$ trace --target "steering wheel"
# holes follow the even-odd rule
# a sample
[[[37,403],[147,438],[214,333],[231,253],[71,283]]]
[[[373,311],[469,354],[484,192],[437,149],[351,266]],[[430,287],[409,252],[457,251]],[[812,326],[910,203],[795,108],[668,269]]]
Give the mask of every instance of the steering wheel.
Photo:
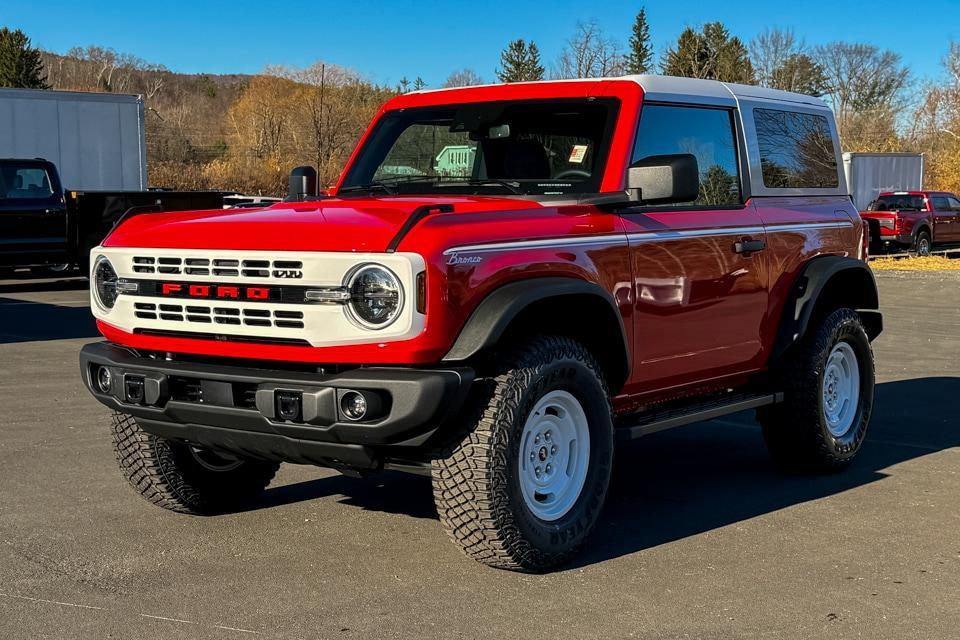
[[[560,179],[577,177],[589,179],[591,176],[590,172],[578,169],[567,169],[552,177],[551,179],[557,180]]]

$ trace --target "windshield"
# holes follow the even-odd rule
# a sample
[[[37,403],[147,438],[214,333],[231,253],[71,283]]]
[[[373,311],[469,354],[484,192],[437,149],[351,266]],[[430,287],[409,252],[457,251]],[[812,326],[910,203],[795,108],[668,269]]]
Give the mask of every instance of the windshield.
[[[598,192],[615,114],[616,101],[583,99],[484,103],[396,110],[383,116],[362,148],[339,190],[340,194],[376,192],[390,194],[505,194],[539,195]]]
[[[923,197],[919,195],[901,194],[892,194],[879,197],[868,206],[868,211],[889,211],[912,210],[920,211],[925,209]]]

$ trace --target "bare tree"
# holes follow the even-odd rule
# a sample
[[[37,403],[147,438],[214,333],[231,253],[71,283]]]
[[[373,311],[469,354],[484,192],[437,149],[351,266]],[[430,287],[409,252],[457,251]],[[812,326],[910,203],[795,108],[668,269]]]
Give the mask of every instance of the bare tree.
[[[909,69],[902,64],[900,55],[889,50],[882,50],[873,45],[836,42],[815,48],[814,58],[822,69],[826,79],[825,96],[833,108],[837,118],[837,125],[845,150],[886,150],[892,144],[896,144],[896,120],[906,106],[906,91],[910,80]]]
[[[466,68],[452,72],[443,83],[443,88],[448,88],[470,86],[479,85],[484,83],[483,79],[472,69]]]
[[[771,28],[762,32],[750,41],[749,46],[750,57],[756,73],[758,83],[762,86],[773,87],[777,70],[783,67],[791,56],[804,52],[804,47],[796,38],[792,29]]]
[[[627,69],[627,59],[617,41],[605,35],[595,20],[578,23],[574,35],[568,40],[555,65],[552,75],[555,79],[576,78],[588,78],[624,75]]]

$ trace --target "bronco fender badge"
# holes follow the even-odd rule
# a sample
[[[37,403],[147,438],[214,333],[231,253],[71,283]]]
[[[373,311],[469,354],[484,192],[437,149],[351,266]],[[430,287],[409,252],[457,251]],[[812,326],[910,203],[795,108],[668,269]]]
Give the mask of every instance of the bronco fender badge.
[[[463,256],[457,253],[452,253],[449,258],[446,264],[451,266],[456,265],[479,264],[483,259],[481,256],[473,255]]]

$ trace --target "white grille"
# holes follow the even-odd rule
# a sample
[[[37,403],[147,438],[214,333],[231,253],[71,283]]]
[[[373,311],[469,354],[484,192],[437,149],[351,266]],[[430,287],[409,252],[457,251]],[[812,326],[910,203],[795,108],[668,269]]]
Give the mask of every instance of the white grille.
[[[300,311],[239,306],[226,307],[190,304],[152,303],[134,302],[135,317],[145,320],[157,320],[176,323],[184,323],[230,325],[243,325],[255,327],[275,327],[289,329],[304,329],[304,313]]]
[[[302,272],[303,261],[288,260],[244,259],[226,258],[159,256],[132,256],[133,272],[142,274],[184,275],[266,279],[281,278],[285,279],[301,277],[291,272]]]
[[[96,247],[91,252],[92,262],[102,255],[110,260],[120,278],[155,281],[174,281],[195,284],[294,285],[305,288],[338,288],[358,265],[370,263],[382,264],[397,274],[404,286],[407,300],[398,320],[382,331],[365,329],[352,320],[345,306],[270,300],[166,297],[159,295],[120,295],[113,309],[107,311],[91,304],[97,319],[128,333],[164,331],[239,337],[251,340],[302,340],[316,347],[362,344],[382,344],[392,341],[413,339],[423,331],[426,317],[417,311],[413,301],[417,274],[427,268],[421,255],[410,253],[383,253],[304,251],[266,251],[211,249]]]

